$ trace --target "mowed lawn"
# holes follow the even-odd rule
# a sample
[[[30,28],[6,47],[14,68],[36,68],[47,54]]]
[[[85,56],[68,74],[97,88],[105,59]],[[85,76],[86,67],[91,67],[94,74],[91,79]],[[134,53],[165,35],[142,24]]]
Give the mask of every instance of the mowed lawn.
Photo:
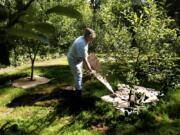
[[[65,89],[73,84],[73,79],[65,57],[36,63],[35,74],[52,79],[48,84],[40,85],[36,87],[28,89],[15,88],[10,85],[16,79],[29,76],[30,72],[30,68],[26,65],[16,68],[12,67],[0,70],[0,122],[0,135],[99,135],[103,134],[112,135],[129,135],[127,134],[136,135],[136,134],[143,135],[160,135],[175,135],[180,133],[180,116],[179,112],[180,108],[180,94],[179,90],[175,90],[169,93],[168,98],[162,99],[158,105],[145,110],[138,116],[125,116],[117,110],[110,104],[103,102],[99,97],[110,93],[97,81],[91,77],[85,76],[84,81],[84,88],[81,101],[74,98],[72,91]]]

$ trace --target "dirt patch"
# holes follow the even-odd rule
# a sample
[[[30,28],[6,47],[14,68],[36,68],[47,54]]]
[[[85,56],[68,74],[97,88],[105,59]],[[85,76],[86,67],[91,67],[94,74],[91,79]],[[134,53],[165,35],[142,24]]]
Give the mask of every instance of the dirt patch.
[[[31,82],[30,77],[22,78],[19,79],[14,81],[12,84],[12,86],[26,89],[29,88],[35,87],[39,85],[48,83],[50,80],[50,79],[44,77],[36,76],[38,75],[34,76],[34,80],[32,81]]]

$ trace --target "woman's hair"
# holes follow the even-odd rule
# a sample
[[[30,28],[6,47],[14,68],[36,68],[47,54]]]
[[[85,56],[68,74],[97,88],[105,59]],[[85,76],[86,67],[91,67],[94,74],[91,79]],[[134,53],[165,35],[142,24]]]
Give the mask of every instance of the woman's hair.
[[[85,37],[89,36],[94,39],[96,36],[96,35],[95,31],[89,28],[85,28],[84,34],[84,38]]]

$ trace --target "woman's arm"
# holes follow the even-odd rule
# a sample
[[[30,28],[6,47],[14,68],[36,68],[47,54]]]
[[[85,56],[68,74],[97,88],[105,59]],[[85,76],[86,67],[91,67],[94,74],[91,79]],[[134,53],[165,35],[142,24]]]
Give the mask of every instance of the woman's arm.
[[[83,60],[83,61],[87,67],[90,72],[92,71],[92,69],[87,57],[86,56]]]

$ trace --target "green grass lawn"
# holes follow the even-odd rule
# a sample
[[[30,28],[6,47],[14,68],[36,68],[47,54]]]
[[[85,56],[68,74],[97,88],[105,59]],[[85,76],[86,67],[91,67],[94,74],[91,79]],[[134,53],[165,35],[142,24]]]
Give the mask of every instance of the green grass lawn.
[[[85,77],[84,89],[82,97],[80,101],[73,98],[71,91],[64,91],[63,89],[65,86],[73,84],[73,79],[65,57],[60,59],[50,61],[36,65],[35,74],[52,79],[50,83],[38,86],[34,88],[28,89],[15,88],[10,85],[13,80],[22,77],[29,75],[30,70],[27,66],[16,69],[12,68],[8,69],[8,72],[0,72],[0,79],[1,83],[0,92],[0,135],[105,135],[103,134],[110,135],[176,135],[180,134],[180,90],[175,90],[171,91],[166,98],[161,99],[157,106],[153,106],[148,109],[143,111],[139,116],[134,116],[136,115],[126,117],[112,106],[113,105],[103,102],[100,98],[101,96],[109,93],[98,81]]]

